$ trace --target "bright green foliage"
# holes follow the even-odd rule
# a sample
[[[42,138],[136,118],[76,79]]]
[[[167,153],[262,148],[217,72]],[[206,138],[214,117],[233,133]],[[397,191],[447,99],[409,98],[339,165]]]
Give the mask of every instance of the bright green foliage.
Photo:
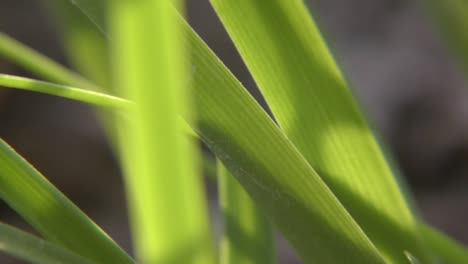
[[[468,72],[468,1],[464,0],[425,0],[441,31],[451,47],[452,47],[459,60]]]
[[[82,256],[99,263],[133,263],[132,259],[104,232],[37,171],[2,140],[0,140],[0,198],[4,201],[47,239],[61,245]]]
[[[223,234],[220,246],[220,264],[255,264],[259,263],[270,264],[276,263],[274,236],[270,222],[255,204],[243,188],[237,181],[225,168],[218,160],[218,187],[220,195],[220,202],[223,218]]]
[[[88,90],[81,89],[68,86],[62,85],[21,77],[3,74],[0,74],[0,86],[38,92],[58,96],[83,102],[99,106],[110,107],[125,109],[131,107],[132,103],[127,100],[117,97],[109,95]]]
[[[272,217],[283,233],[296,248],[306,261],[340,259],[344,261],[353,260],[367,262],[381,262],[380,256],[364,234],[320,179],[262,109],[203,42],[185,25],[187,39],[186,44],[192,55],[192,79],[195,92],[195,103],[198,111],[197,120],[201,125],[199,131],[205,141],[211,148],[236,175],[247,189]],[[255,133],[244,135],[247,130]],[[335,254],[336,250],[340,250],[343,254]],[[332,225],[337,221],[337,226]],[[223,89],[219,89],[220,84]]]
[[[309,262],[318,261],[326,262],[335,261],[354,261],[364,263],[382,262],[380,256],[372,244],[311,167],[250,95],[203,42],[188,26],[184,24],[187,38],[185,42],[192,56],[192,84],[194,88],[194,101],[197,111],[196,121],[200,125],[197,130],[201,137],[236,176],[258,204],[268,213],[274,222],[295,247],[304,260]],[[121,76],[128,76],[128,72],[124,72]],[[122,41],[113,40],[122,45]],[[320,236],[320,245],[316,242]]]
[[[31,263],[44,264],[59,264],[63,263],[72,264],[91,264],[91,262],[62,247],[41,239],[22,231],[4,224],[0,223],[0,251],[4,252]]]
[[[110,22],[115,85],[120,94],[136,103],[126,120],[120,120],[121,132],[121,154],[125,171],[132,227],[137,258],[142,263],[174,263],[187,264],[191,263],[208,264],[214,262],[214,254],[212,246],[206,203],[200,173],[195,163],[196,156],[193,144],[178,120],[179,113],[187,116],[189,103],[186,84],[186,77],[183,61],[184,55],[181,44],[181,36],[171,2],[167,0],[110,0]]]
[[[244,187],[253,199],[265,212],[292,244],[306,263],[334,263],[378,263],[383,262],[379,254],[358,226],[323,182],[302,156],[258,104],[201,40],[188,28],[186,28],[188,38],[186,44],[191,53],[193,70],[192,83],[194,90],[194,100],[197,111],[197,131],[203,140]]]
[[[419,242],[414,221],[388,166],[371,132],[359,111],[350,92],[313,21],[310,17],[302,0],[274,0],[270,1],[252,0],[211,0],[212,3],[265,97],[274,115],[282,129],[331,189],[387,259],[395,263],[403,263],[406,259],[404,251],[408,251],[421,260],[427,259]]]
[[[210,263],[213,259],[199,178],[194,176],[193,149],[181,131],[184,123],[176,121],[176,114],[182,114],[204,141],[234,175],[255,202],[289,240],[306,263],[384,263],[383,255],[393,263],[408,263],[408,258],[425,263],[427,257],[419,245],[417,233],[421,233],[432,251],[449,263],[465,263],[467,251],[425,226],[418,230],[371,133],[357,109],[341,75],[301,1],[297,0],[248,1],[212,0],[268,101],[281,127],[277,126],[219,60],[187,25],[183,24],[186,36],[184,42],[192,60],[189,66],[192,77],[185,76],[178,41],[179,33],[167,30],[176,24],[167,1],[137,0],[113,0],[111,9],[112,45],[115,65],[114,80],[122,95],[137,102],[138,107],[122,121],[122,149],[138,255],[145,263],[164,255],[163,263],[186,263],[189,258],[200,263]],[[0,53],[47,79],[87,89],[96,89],[94,85],[5,36],[0,34]],[[77,4],[104,30],[103,20],[90,0],[76,0]],[[185,107],[188,100],[182,84],[190,80],[193,87],[194,105],[198,112],[194,119]],[[221,193],[241,195],[232,178],[225,177],[220,186],[232,186]],[[249,208],[252,204],[230,203],[225,206]],[[250,218],[247,214],[238,216],[245,223]],[[8,182],[18,180],[0,176],[0,180]],[[36,212],[26,206],[23,215]],[[231,234],[230,241],[237,242],[242,239]],[[353,216],[344,208],[336,196],[344,203]],[[248,210],[253,216],[259,212]],[[255,236],[261,240],[267,236]],[[91,72],[93,67],[84,67]],[[311,167],[317,169],[322,178]],[[154,235],[161,230],[161,236]]]

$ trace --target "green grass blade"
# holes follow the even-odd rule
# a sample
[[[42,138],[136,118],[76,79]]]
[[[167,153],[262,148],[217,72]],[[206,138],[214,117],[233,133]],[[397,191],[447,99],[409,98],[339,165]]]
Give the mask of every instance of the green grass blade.
[[[122,154],[125,171],[136,254],[140,263],[191,263],[208,264],[214,262],[214,253],[209,226],[209,221],[201,176],[195,162],[197,157],[193,143],[184,133],[184,129],[178,119],[179,114],[190,112],[186,77],[183,60],[186,56],[182,52],[180,24],[176,22],[172,5],[177,1],[163,0],[123,0],[110,2],[109,13],[110,22],[115,83],[122,95],[135,102],[134,111],[130,112],[128,120],[122,120],[123,133],[122,142]]]
[[[36,237],[32,235],[2,223],[0,223],[0,251],[31,263],[44,264],[59,264],[63,263],[72,264],[91,264],[91,262],[84,258],[64,248],[57,245]]]
[[[193,70],[192,81],[195,98],[194,102],[197,108],[197,131],[203,140],[244,187],[253,199],[265,212],[292,244],[306,263],[378,263],[383,262],[379,254],[358,226],[320,178],[265,112],[196,34],[186,27],[188,38],[186,44],[191,53]]]
[[[464,0],[450,0],[446,1],[436,0],[425,0],[428,7],[429,11],[435,19],[440,30],[443,35],[461,63],[465,67],[465,71],[468,71],[468,1]]]
[[[105,24],[105,4],[107,0],[76,0],[72,1],[56,0],[51,0],[43,3],[48,6],[56,20],[56,24],[60,28],[62,39],[67,56],[74,69],[87,78],[108,91],[111,87],[109,81],[109,65],[108,50],[106,36],[103,35]],[[91,17],[82,12],[77,6],[83,6],[83,4],[92,9],[95,16]],[[95,26],[102,25],[99,27]]]
[[[81,76],[47,57],[28,47],[20,43],[6,35],[0,32],[0,57],[4,57],[28,70],[32,73],[45,79],[52,82],[79,87],[87,90],[100,92],[105,90]],[[111,145],[116,149],[117,144],[116,135],[114,135],[115,127],[113,113],[98,111],[99,120],[103,123],[105,131],[109,138]],[[101,64],[101,56],[95,58],[98,62],[91,62],[90,54],[81,54],[79,55],[73,54],[71,58],[79,57],[83,57],[78,64],[87,62],[97,64]],[[94,74],[90,77],[94,77],[107,85],[108,79],[104,72],[97,72],[98,78]],[[69,52],[84,52],[85,48],[81,47],[82,43],[77,43],[80,48],[70,47]],[[93,69],[95,70],[102,67],[97,66],[89,68],[79,68],[83,71],[87,72]],[[77,38],[76,41],[83,41],[81,38],[87,39],[86,36],[76,36],[78,35],[70,34]],[[74,38],[69,37],[68,42],[72,42]],[[88,50],[95,50],[97,48],[94,46]],[[87,45],[96,45],[94,42]]]
[[[0,74],[0,86],[7,88],[12,88],[48,94],[66,98],[98,106],[107,107],[112,107],[117,109],[128,110],[134,104],[131,101],[118,97],[106,94],[64,85],[47,82],[16,76],[4,74]],[[185,133],[193,137],[199,137],[183,119],[179,118],[180,125],[184,128]]]
[[[348,210],[387,259],[396,263],[406,262],[405,249],[422,261],[426,257],[417,235],[415,223],[396,182],[370,130],[358,109],[344,80],[317,28],[301,0],[274,0],[270,1],[252,0],[210,0],[238,49],[269,105],[280,126]]]
[[[276,263],[275,240],[270,221],[266,217],[256,206],[250,197],[243,188],[237,181],[225,168],[218,160],[218,186],[220,199],[220,203],[223,217],[223,234],[220,247],[220,264],[254,264],[258,263],[267,264],[271,264]]]
[[[113,96],[88,90],[76,88],[69,86],[57,84],[21,77],[4,74],[0,74],[0,86],[8,88],[13,88],[43,93],[57,96],[79,101],[102,107],[111,107],[121,109],[128,109],[133,104],[128,100]]]
[[[33,73],[46,79],[54,82],[66,84],[97,91],[98,90],[97,86],[75,73],[67,69],[54,61],[11,38],[2,32],[0,32],[0,56],[15,62]]]
[[[0,138],[0,198],[2,199],[47,239],[57,243],[84,257],[99,263],[134,263],[131,259],[117,244],[57,189]]]
[[[425,243],[429,248],[431,252],[435,257],[435,263],[453,264],[464,263],[468,263],[468,249],[438,231],[423,223],[420,223],[419,226],[421,232]]]
[[[192,56],[192,85],[194,89],[194,103],[198,111],[195,120],[199,125],[197,130],[204,141],[238,179],[256,203],[261,206],[294,247],[306,263],[331,263],[335,262],[382,263],[383,259],[373,245],[320,178],[282,132],[207,46],[186,24],[186,45]]]

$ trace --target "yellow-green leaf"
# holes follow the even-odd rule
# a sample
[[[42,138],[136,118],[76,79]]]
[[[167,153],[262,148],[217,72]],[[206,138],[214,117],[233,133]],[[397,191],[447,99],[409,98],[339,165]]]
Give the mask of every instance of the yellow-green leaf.
[[[419,239],[415,222],[384,157],[373,135],[355,102],[346,82],[335,63],[318,29],[301,0],[210,0],[223,23],[265,98],[281,128],[331,189],[388,261],[395,263],[403,263],[407,261],[404,251],[408,251],[422,262],[427,258]]]
[[[119,263],[126,264],[133,263],[132,259],[102,230],[43,176],[0,138],[0,198],[4,201],[47,239],[61,245],[82,256],[98,263]]]
[[[58,245],[54,244],[2,223],[0,223],[0,250],[7,254],[14,256],[17,258],[33,263],[42,264],[59,264],[63,263],[72,264],[91,264],[92,262]]]

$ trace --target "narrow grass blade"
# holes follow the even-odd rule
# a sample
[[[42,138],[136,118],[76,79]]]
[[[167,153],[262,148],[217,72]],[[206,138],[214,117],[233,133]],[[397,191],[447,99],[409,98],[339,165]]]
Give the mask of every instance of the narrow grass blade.
[[[79,75],[47,57],[20,43],[6,35],[0,32],[0,56],[8,59],[23,67],[32,73],[45,79],[52,82],[68,85],[98,92],[104,91],[104,89],[98,86]],[[103,111],[99,111],[98,116],[103,125],[106,133],[112,146],[116,148],[116,137],[114,131],[113,113],[107,113]],[[80,48],[71,48],[70,52],[79,52],[85,50],[80,46],[83,44],[77,43]],[[78,32],[78,38],[75,34],[75,41],[83,41],[87,37],[80,36]],[[107,84],[107,76],[94,78]],[[86,59],[82,59],[78,64],[87,62],[96,64],[100,61],[94,62]],[[86,72],[100,68],[101,67],[84,68],[81,70]],[[83,57],[90,59],[89,55],[79,54]],[[101,57],[96,57],[96,60],[100,60]],[[88,45],[92,45],[96,43],[88,43]],[[97,48],[93,46],[90,50]],[[96,75],[104,74],[100,72]],[[70,39],[67,41],[74,41]],[[74,55],[74,57],[79,55]],[[95,77],[95,75],[90,76]]]
[[[72,264],[91,264],[91,262],[84,258],[64,248],[57,245],[36,237],[20,230],[9,226],[0,222],[0,251],[31,263],[44,264],[59,264],[63,263]]]
[[[0,86],[8,88],[13,88],[43,93],[62,97],[87,103],[98,106],[108,107],[112,107],[120,109],[128,109],[133,104],[128,100],[113,96],[88,90],[76,88],[69,86],[57,84],[21,77],[4,74],[0,74]]]
[[[214,253],[209,226],[209,221],[201,176],[195,161],[198,157],[194,147],[186,135],[178,119],[179,114],[187,114],[191,111],[183,60],[186,56],[182,49],[180,24],[176,22],[172,5],[178,1],[162,0],[120,0],[110,2],[109,13],[111,33],[115,84],[121,94],[135,102],[133,111],[129,112],[129,120],[122,120],[122,136],[121,141],[123,162],[125,169],[131,220],[136,253],[140,263],[191,263],[208,264],[214,262]]]
[[[425,243],[429,248],[431,252],[435,257],[435,263],[453,264],[464,263],[468,263],[468,249],[455,241],[446,236],[440,232],[423,223],[420,223],[419,226],[421,232]]]
[[[210,0],[238,49],[269,105],[280,126],[348,210],[387,259],[395,263],[404,263],[406,258],[403,252],[408,250],[420,260],[426,259],[425,255],[417,235],[415,223],[392,174],[369,128],[358,109],[346,84],[317,28],[301,0],[274,0],[270,1],[252,0]]]
[[[109,65],[108,50],[106,36],[103,35],[105,24],[105,10],[106,0],[76,0],[72,1],[56,0],[51,0],[43,2],[53,12],[50,12],[56,20],[55,24],[59,27],[66,54],[72,66],[79,73],[108,91],[111,89],[109,81]],[[87,15],[83,12],[78,8],[85,5],[87,9],[93,10],[92,16]]]
[[[57,243],[80,255],[98,263],[133,263],[132,259],[105,233],[45,178],[2,140],[0,138],[0,197],[47,239]]]
[[[360,228],[302,156],[263,110],[199,37],[192,31],[188,25],[184,24],[186,36],[185,45],[191,53],[192,85],[194,89],[194,104],[198,111],[192,124],[199,124],[197,131],[203,140],[237,178],[257,204],[262,207],[276,225],[289,240],[306,263],[350,263],[384,263],[379,253]]]
[[[12,88],[37,92],[53,95],[98,106],[106,107],[110,107],[123,110],[130,110],[133,104],[131,101],[118,97],[106,94],[59,84],[47,82],[16,76],[4,74],[0,74],[0,86],[7,88]],[[181,118],[179,118],[180,125],[182,126],[186,134],[195,137],[199,137],[186,122]]]
[[[98,90],[97,86],[88,81],[77,74],[67,69],[61,65],[44,56],[4,34],[5,33],[0,32],[0,57],[4,57],[18,64],[36,74],[43,77],[48,80],[55,82],[84,88],[97,91]]]
[[[468,72],[468,1],[464,0],[448,0],[444,1],[438,0],[425,0],[429,11],[434,18],[441,32],[456,55],[457,59],[461,62],[467,72]]]
[[[275,240],[270,221],[266,217],[257,207],[243,188],[231,174],[227,170],[218,160],[218,187],[221,207],[223,218],[223,233],[220,248],[220,264],[254,264],[258,263],[267,264],[271,264],[276,263]]]

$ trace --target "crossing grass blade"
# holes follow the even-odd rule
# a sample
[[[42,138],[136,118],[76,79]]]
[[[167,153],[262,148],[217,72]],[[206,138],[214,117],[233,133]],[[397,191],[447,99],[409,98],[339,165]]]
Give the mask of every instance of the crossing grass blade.
[[[0,223],[0,252],[7,254],[31,263],[44,264],[58,264],[62,263],[73,264],[91,264],[92,262],[62,247],[39,238],[15,228],[2,223]]]
[[[329,189],[282,132],[258,104],[195,33],[186,26],[186,47],[191,53],[193,71],[192,84],[194,91],[194,101],[197,111],[196,122],[199,126],[194,128],[203,140],[244,187],[252,198],[263,210],[289,240],[306,263],[341,263],[379,263],[383,262],[378,252]]]
[[[266,217],[254,203],[250,197],[243,188],[237,181],[234,176],[230,174],[220,161],[217,162],[218,180],[218,187],[221,209],[223,217],[223,233],[220,246],[220,264],[253,264],[258,263],[271,264],[276,263],[275,241],[273,232],[270,221]]]
[[[252,0],[211,0],[212,4],[240,53],[265,98],[281,128],[327,184],[388,261],[395,263],[403,263],[407,261],[404,251],[408,251],[424,263],[427,258],[417,232],[415,222],[394,178],[373,135],[356,104],[318,29],[301,0],[274,0],[270,1]]]
[[[90,260],[100,263],[133,263],[132,259],[103,231],[58,190],[43,176],[22,158],[0,138],[0,198],[4,201],[47,239],[61,245]]]
[[[83,102],[98,106],[107,107],[112,107],[118,109],[128,109],[132,104],[130,101],[117,97],[105,94],[83,89],[73,87],[65,85],[56,84],[22,77],[4,74],[0,74],[0,86],[8,88],[13,88],[31,91],[53,95]]]

